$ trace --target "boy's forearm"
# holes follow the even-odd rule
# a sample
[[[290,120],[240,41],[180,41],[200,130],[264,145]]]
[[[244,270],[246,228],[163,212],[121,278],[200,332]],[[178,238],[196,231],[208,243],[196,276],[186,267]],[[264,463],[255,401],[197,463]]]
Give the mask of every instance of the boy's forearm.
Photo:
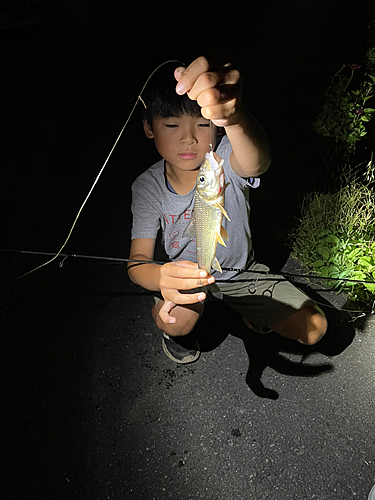
[[[242,177],[256,177],[267,171],[271,161],[271,156],[269,144],[266,133],[259,123],[246,108],[242,105],[238,115],[234,117],[233,123],[225,127],[226,132],[233,149],[234,161],[234,168]]]
[[[148,290],[153,291],[160,291],[159,285],[160,277],[160,270],[161,266],[157,264],[152,263],[148,264],[134,263],[128,264],[128,274],[131,280],[136,284]],[[132,256],[132,258],[142,260],[148,260],[148,259],[138,255],[139,256]]]

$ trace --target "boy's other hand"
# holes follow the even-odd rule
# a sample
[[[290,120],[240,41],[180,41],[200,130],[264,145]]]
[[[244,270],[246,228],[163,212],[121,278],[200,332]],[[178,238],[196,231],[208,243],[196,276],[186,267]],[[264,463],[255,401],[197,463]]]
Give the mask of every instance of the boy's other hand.
[[[202,114],[206,119],[210,119],[216,126],[223,127],[237,123],[237,116],[240,112],[241,96],[241,76],[239,71],[232,66],[230,62],[211,68],[209,62],[205,57],[201,56],[192,62],[187,68],[181,67],[176,68],[174,75],[177,81],[176,92],[181,95],[187,93],[190,99],[196,100],[201,107]]]
[[[205,300],[206,296],[205,292],[195,293],[180,293],[180,290],[189,290],[210,284],[216,280],[205,271],[198,268],[197,264],[189,261],[175,261],[175,262],[164,264],[160,269],[160,275],[159,284],[160,290],[165,302],[159,313],[160,317],[164,323],[175,323],[177,319],[170,314],[176,305],[180,305],[197,303]]]

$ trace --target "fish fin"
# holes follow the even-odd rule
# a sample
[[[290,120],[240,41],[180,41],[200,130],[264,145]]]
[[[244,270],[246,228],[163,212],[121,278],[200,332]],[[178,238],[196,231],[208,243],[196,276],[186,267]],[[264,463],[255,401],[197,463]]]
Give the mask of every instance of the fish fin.
[[[226,246],[221,234],[220,233],[216,233],[216,241],[221,244],[221,245],[226,247]]]
[[[222,270],[220,265],[216,257],[215,257],[213,261],[212,266],[213,269],[222,273]]]
[[[194,239],[196,234],[195,235],[195,230],[193,222],[193,219],[191,219],[182,236],[184,239],[184,237],[192,239]]]
[[[218,203],[214,203],[216,204],[214,206],[220,210],[227,219],[227,220],[231,221],[230,220],[226,211],[222,205]]]
[[[227,232],[225,228],[222,226],[221,225],[220,232],[221,236],[223,240],[228,241],[229,241],[229,237]]]

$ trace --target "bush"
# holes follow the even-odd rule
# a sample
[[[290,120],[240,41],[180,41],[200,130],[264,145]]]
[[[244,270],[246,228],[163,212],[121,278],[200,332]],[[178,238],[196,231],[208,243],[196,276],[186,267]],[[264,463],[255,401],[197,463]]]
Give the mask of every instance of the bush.
[[[293,255],[317,275],[326,278],[334,278],[370,281],[375,282],[375,194],[369,185],[365,185],[355,180],[333,193],[312,193],[305,198],[302,210],[302,217],[299,225],[292,236],[293,242]],[[328,280],[328,285],[335,290],[348,292],[350,299],[373,303],[375,299],[375,283],[355,283],[347,281]]]
[[[333,171],[338,172],[334,185],[336,191],[321,193],[310,193],[303,201],[300,223],[292,235],[292,254],[319,277],[328,278],[327,283],[333,289],[348,292],[350,299],[374,303],[375,297],[375,196],[373,188],[375,179],[375,166],[371,149],[374,135],[374,128],[371,119],[375,109],[368,106],[375,93],[375,21],[369,25],[369,41],[366,53],[365,66],[354,64],[343,65],[334,75],[325,93],[325,103],[321,108],[313,125],[314,132],[322,136],[328,147],[328,164]],[[355,155],[360,152],[365,160],[353,167]],[[340,281],[344,279],[359,280],[363,282]],[[357,177],[360,170],[362,181]]]

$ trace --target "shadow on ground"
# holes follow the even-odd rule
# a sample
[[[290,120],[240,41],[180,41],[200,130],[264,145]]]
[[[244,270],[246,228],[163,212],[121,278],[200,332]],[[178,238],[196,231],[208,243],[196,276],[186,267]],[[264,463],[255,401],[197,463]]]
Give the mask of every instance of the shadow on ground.
[[[333,363],[313,364],[305,362],[312,353],[320,353],[331,358],[340,354],[352,343],[355,336],[355,331],[353,327],[340,311],[334,308],[326,301],[313,291],[309,289],[304,291],[313,299],[326,304],[326,307],[322,306],[327,317],[329,326],[326,334],[323,339],[313,346],[304,345],[292,340],[282,337],[274,332],[264,335],[250,331],[243,322],[240,315],[221,301],[215,300],[207,303],[205,312],[197,328],[196,334],[200,344],[201,350],[205,352],[214,350],[225,340],[229,333],[239,338],[243,341],[249,360],[249,366],[246,377],[246,382],[250,389],[259,397],[273,399],[278,399],[279,394],[271,388],[266,388],[262,382],[262,375],[267,366],[284,375],[311,377],[319,376],[334,369]],[[291,360],[281,353],[301,355],[300,361]],[[303,289],[305,285],[298,285]]]

